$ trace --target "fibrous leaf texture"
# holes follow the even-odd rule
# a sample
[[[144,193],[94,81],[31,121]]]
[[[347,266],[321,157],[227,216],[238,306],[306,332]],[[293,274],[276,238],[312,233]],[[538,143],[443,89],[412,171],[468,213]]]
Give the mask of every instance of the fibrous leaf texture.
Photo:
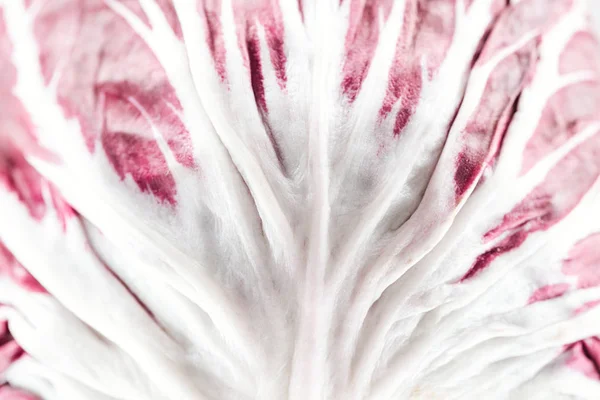
[[[195,400],[600,399],[600,253],[600,52],[589,26],[585,0],[0,0],[0,400]]]

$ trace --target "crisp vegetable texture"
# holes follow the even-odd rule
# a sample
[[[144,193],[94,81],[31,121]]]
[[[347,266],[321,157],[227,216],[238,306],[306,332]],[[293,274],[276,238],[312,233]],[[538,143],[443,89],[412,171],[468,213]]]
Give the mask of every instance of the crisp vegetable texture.
[[[586,0],[0,0],[0,400],[343,400],[600,399],[600,273],[600,51],[589,26]]]

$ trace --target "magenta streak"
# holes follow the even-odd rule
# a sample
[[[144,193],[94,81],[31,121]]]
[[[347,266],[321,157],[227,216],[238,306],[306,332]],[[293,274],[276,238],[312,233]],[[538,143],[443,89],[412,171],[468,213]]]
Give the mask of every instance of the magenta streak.
[[[171,28],[175,34],[179,39],[183,39],[183,35],[181,27],[172,0],[158,0],[157,2]]]
[[[18,133],[20,141],[14,144],[10,136],[6,137],[0,133],[0,184],[10,191],[16,193],[20,202],[26,206],[32,218],[39,221],[45,216],[47,207],[43,194],[44,186],[48,189],[59,217],[62,221],[63,229],[66,229],[66,219],[70,217],[74,211],[63,201],[54,186],[44,180],[41,176],[25,159],[24,152],[37,156],[42,155],[45,160],[51,162],[58,162],[58,158],[40,147],[25,129]],[[27,125],[21,122],[20,126]],[[1,125],[5,121],[0,121]]]
[[[3,385],[5,386],[0,386],[0,400],[40,400],[39,398],[31,394],[26,393],[19,389],[17,389],[7,385]]]
[[[530,304],[555,298],[562,296],[569,288],[569,284],[565,283],[559,283],[557,284],[552,284],[544,286],[538,289],[532,294],[528,300],[527,304]]]
[[[2,185],[8,190],[15,193],[19,199],[27,208],[31,217],[37,220],[41,220],[44,216],[46,212],[46,205],[42,193],[42,188],[43,182],[41,176],[25,160],[22,154],[15,152],[8,155],[0,154],[0,185]]]
[[[577,288],[583,288],[594,287],[600,285],[600,252],[598,251],[600,244],[600,233],[596,233],[576,243],[569,253],[568,258],[563,263],[562,272],[566,275],[577,277]]]
[[[484,168],[498,152],[504,135],[514,112],[514,106],[533,69],[535,48],[533,42],[502,61],[491,74],[481,97],[481,101],[477,109],[471,116],[463,133],[464,141],[468,144],[459,153],[456,160],[455,185],[455,202],[460,202],[465,193],[476,183]]]
[[[354,0],[351,5],[348,31],[347,31],[345,48],[346,56],[343,68],[343,73],[342,88],[343,92],[348,98],[350,102],[354,101],[367,74],[378,42],[379,32],[378,11],[380,7],[379,1],[369,0],[363,5],[360,0]]]
[[[36,279],[16,260],[11,252],[6,248],[2,242],[0,242],[0,275],[5,275],[21,287],[29,291],[39,293],[46,293],[46,291]]]
[[[379,112],[380,120],[383,120],[392,110],[398,99],[402,97],[400,109],[397,114],[393,132],[394,136],[399,136],[401,131],[408,122],[417,105],[418,99],[422,85],[419,60],[414,53],[413,43],[418,20],[417,5],[416,1],[408,1],[406,7],[402,32],[396,45],[394,61],[388,75],[388,86],[385,97]]]
[[[155,140],[141,136],[138,132],[143,133],[147,135],[151,128],[144,117],[128,98],[133,96],[152,117],[160,118],[160,114],[164,109],[157,108],[159,103],[154,94],[150,95],[139,91],[137,87],[124,83],[100,85],[97,90],[104,92],[105,102],[105,117],[106,121],[101,138],[104,150],[113,167],[122,180],[129,174],[143,192],[150,192],[161,201],[175,205],[176,184],[167,166],[166,161]],[[121,131],[127,127],[132,131],[128,132]],[[110,124],[117,124],[113,128]]]
[[[52,184],[43,179],[41,175],[27,162],[21,154],[15,151],[8,155],[0,153],[0,184],[4,185],[6,189],[17,194],[20,202],[27,207],[32,218],[39,221],[45,216],[48,205],[46,203],[42,193],[44,186],[48,189],[52,200],[52,204],[64,230],[66,230],[67,220],[75,215],[75,211],[63,200],[58,191]]]
[[[104,97],[104,116],[108,125],[111,121],[120,122],[130,121],[136,124],[140,124],[139,120],[145,119],[137,108],[133,107],[130,99],[134,99],[145,111],[149,116],[151,121],[165,138],[177,161],[188,168],[193,168],[195,164],[192,153],[191,137],[179,117],[167,104],[171,104],[178,110],[180,105],[171,87],[167,84],[152,90],[144,90],[131,82],[110,82],[96,85],[95,91]],[[140,133],[150,132],[149,124],[141,123]]]
[[[586,303],[580,307],[575,310],[574,315],[578,315],[582,313],[586,312],[593,308],[594,308],[599,305],[600,305],[600,300],[594,300],[596,301],[591,301]]]
[[[269,112],[265,95],[263,64],[267,61],[261,57],[261,43],[259,33],[260,26],[264,29],[265,41],[269,55],[269,60],[274,70],[275,76],[279,86],[282,90],[286,88],[287,74],[286,69],[287,57],[285,53],[284,30],[281,12],[276,1],[268,0],[260,0],[253,2],[249,2],[239,7],[234,7],[234,15],[236,23],[238,40],[244,63],[249,71],[249,76],[257,105],[263,113]]]
[[[265,27],[266,42],[269,50],[271,62],[274,69],[277,81],[281,89],[285,89],[287,80],[286,71],[286,57],[284,49],[283,35],[283,29],[281,24],[277,24],[277,21],[266,20]]]
[[[570,39],[560,57],[559,64],[559,72],[561,75],[580,71],[600,71],[600,54],[597,50],[599,46],[598,41],[592,33],[587,31],[579,31]]]
[[[0,345],[0,374],[2,374],[9,368],[11,364],[19,359],[24,353],[21,347],[13,339],[4,344]]]
[[[520,246],[531,233],[546,230],[558,223],[572,211],[591,188],[600,174],[600,142],[597,137],[592,137],[578,146],[560,161],[547,175],[544,181],[537,186],[525,199],[504,216],[503,221],[496,227],[487,232],[484,236],[485,241],[493,240],[510,231],[510,237],[503,240],[492,249],[484,253],[477,258],[474,264],[461,281],[467,280],[486,267],[496,258]],[[564,182],[570,182],[569,191],[564,191]]]
[[[420,66],[414,66],[412,69],[397,73],[390,77],[388,85],[388,89],[380,111],[380,118],[384,118],[393,108],[394,104],[398,98],[401,98],[400,108],[396,116],[393,132],[394,136],[399,136],[401,132],[407,124],[417,107],[422,86],[421,71]]]
[[[78,216],[76,212],[65,200],[61,195],[56,187],[52,184],[48,183],[49,190],[51,195],[52,205],[58,219],[65,233],[67,229],[67,221]]]
[[[142,192],[150,192],[158,199],[172,205],[176,204],[176,183],[155,140],[147,139],[137,135],[123,132],[111,132],[105,131],[102,136],[102,145],[110,162],[121,179],[125,179],[125,175],[130,175]]]
[[[460,279],[461,283],[473,277],[491,264],[491,262],[503,254],[508,252],[520,246],[524,242],[527,237],[527,232],[517,232],[502,241],[490,250],[478,256],[475,262],[468,272]]]
[[[284,38],[284,27],[280,8],[277,1],[269,0],[261,0],[247,7],[243,16],[246,29],[246,40],[250,57],[254,54],[255,60],[260,60],[260,42],[258,34],[258,28],[255,21],[258,20],[258,22],[264,29],[266,45],[269,53],[271,63],[279,86],[282,90],[285,89],[287,79],[286,66],[287,58],[285,53]]]
[[[554,94],[547,102],[537,126],[524,151],[521,175],[526,173],[540,160],[549,153],[558,148],[582,130],[593,121],[599,121],[600,117],[598,113],[600,109],[600,83],[591,81],[580,83],[565,87]]]
[[[266,101],[264,85],[264,79],[262,71],[262,62],[260,54],[260,42],[254,25],[249,31],[247,37],[247,45],[250,68],[250,74],[251,82],[256,101],[260,108],[264,113],[268,112]]]
[[[570,356],[565,363],[570,367],[580,372],[591,379],[600,380],[600,340],[596,337],[590,337],[592,338],[585,339],[570,345],[567,348],[570,353]]]
[[[62,65],[57,86],[57,99],[66,118],[78,120],[88,149],[93,152],[101,134],[104,121],[111,125],[113,120],[104,113],[117,114],[118,110],[107,110],[105,95],[113,99],[120,97],[125,100],[129,96],[134,97],[146,110],[171,147],[178,162],[188,167],[194,167],[189,134],[176,114],[181,107],[161,65],[151,50],[125,20],[100,1],[86,1],[84,6],[78,2],[53,2],[42,8],[35,19],[34,28],[42,64],[42,71],[47,81],[56,74],[57,65]],[[160,0],[158,4],[176,35],[182,36],[172,3],[168,0]],[[127,6],[146,23],[149,23],[138,2],[128,2]],[[138,117],[136,113],[128,118],[122,111],[118,120],[124,125]]]
[[[455,6],[455,0],[434,0],[427,2],[413,0],[407,2],[403,28],[402,32],[396,46],[395,59],[389,74],[388,89],[379,113],[382,120],[393,108],[398,99],[401,99],[400,108],[396,117],[394,129],[394,136],[400,135],[414,113],[419,101],[422,88],[423,72],[421,64],[424,57],[427,62],[427,77],[431,79],[442,62],[451,43],[454,34]]]
[[[558,0],[550,2],[546,0],[525,0],[505,8],[500,15],[476,64],[479,65],[487,62],[492,57],[503,49],[512,45],[522,38],[528,33],[536,31],[541,33],[551,28],[559,19],[572,5],[572,0]],[[502,4],[495,4],[492,11],[497,12],[502,8]]]
[[[456,197],[459,198],[473,185],[481,169],[481,164],[472,157],[468,156],[465,152],[461,152],[458,156],[456,166],[456,170],[454,178],[456,189]]]
[[[216,2],[219,4],[215,4],[215,10],[208,10],[206,3],[204,6],[205,8],[204,13],[206,17],[207,27],[206,38],[209,50],[210,51],[215,64],[215,68],[222,82],[226,82],[227,77],[226,72],[226,53],[221,23],[219,16],[221,11],[221,6],[220,2]]]

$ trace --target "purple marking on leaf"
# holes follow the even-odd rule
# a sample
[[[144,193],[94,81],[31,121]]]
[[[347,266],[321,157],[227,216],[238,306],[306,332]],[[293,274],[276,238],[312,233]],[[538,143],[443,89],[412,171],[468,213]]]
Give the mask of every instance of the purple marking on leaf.
[[[485,46],[482,51],[475,65],[480,65],[486,63],[499,52],[517,42],[527,34],[532,33],[542,33],[550,29],[567,10],[572,7],[573,0],[558,0],[550,2],[546,0],[524,0],[505,8],[500,15],[494,26]],[[497,12],[501,7],[501,3],[495,6],[493,11]]]
[[[5,155],[0,153],[0,185],[2,185],[8,190],[16,194],[18,198],[27,208],[31,217],[37,220],[41,220],[44,216],[46,212],[46,206],[42,192],[43,180],[37,171],[27,162],[22,154],[15,152],[16,153]]]
[[[124,180],[127,174],[133,179],[141,191],[151,193],[161,201],[172,205],[176,204],[176,183],[155,140],[144,138],[137,135],[121,132],[105,132],[102,136],[102,145],[108,158],[118,175]]]
[[[24,354],[23,350],[16,341],[10,339],[9,341],[0,345],[0,374],[4,374],[7,369]]]
[[[286,62],[287,60],[284,49],[283,35],[283,31],[281,23],[272,22],[265,26],[266,36],[266,42],[269,49],[271,62],[274,69],[277,81],[281,89],[285,89],[287,80],[286,71]]]
[[[254,27],[253,26],[248,34],[247,41],[247,45],[250,67],[250,74],[251,82],[256,101],[260,108],[264,112],[268,112],[266,101],[264,85],[264,79],[262,71],[262,62],[260,52],[260,42]]]
[[[304,20],[304,13],[303,4],[303,0],[297,0],[298,9],[300,16],[302,20],[303,22]]]
[[[511,235],[493,248],[478,257],[474,264],[461,281],[468,279],[487,266],[497,257],[521,245],[530,234],[539,231],[546,230],[558,223],[572,211],[597,180],[600,174],[600,144],[597,137],[592,137],[574,149],[557,164],[547,175],[544,181],[537,186],[525,199],[504,216],[502,222],[484,235],[484,241],[490,241],[496,239],[507,232]],[[570,182],[570,191],[564,191],[564,182]]]
[[[591,81],[571,85],[563,88],[557,92],[548,100],[540,118],[536,129],[528,142],[524,151],[521,175],[526,173],[540,160],[549,153],[558,148],[590,124],[598,120],[598,111],[600,107],[600,83]]]
[[[586,312],[596,307],[596,306],[600,305],[600,300],[595,300],[593,301],[587,302],[583,305],[575,310],[574,313],[576,315]]]
[[[456,163],[455,184],[456,202],[458,203],[464,195],[477,181],[484,168],[497,155],[504,135],[515,111],[515,105],[523,88],[528,81],[535,66],[536,42],[532,41],[499,63],[489,77],[480,102],[476,109],[470,117],[462,135],[465,146],[459,154]]]
[[[360,0],[352,0],[350,11],[349,24],[346,36],[345,50],[346,54],[343,69],[342,91],[348,98],[350,102],[354,101],[367,74],[379,39],[379,26],[378,13],[383,11],[384,19],[387,19],[391,10],[391,2],[387,1],[383,2],[375,0],[368,0],[364,3]]]
[[[563,263],[562,272],[566,275],[577,277],[577,288],[583,288],[594,287],[600,285],[600,253],[598,249],[600,245],[600,233],[596,233],[576,243],[569,253],[568,257]]]
[[[456,171],[454,176],[455,186],[455,194],[457,198],[460,198],[473,184],[481,169],[481,163],[475,160],[464,152],[458,154],[456,166]]]
[[[396,101],[400,98],[401,104],[395,120],[393,132],[394,136],[398,136],[409,121],[417,106],[422,86],[422,81],[421,70],[417,65],[410,70],[407,70],[402,73],[390,76],[387,92],[380,110],[380,118],[384,118],[393,108]]]
[[[155,0],[159,6],[172,30],[179,39],[183,39],[183,35],[181,26],[174,7],[173,0]]]
[[[41,400],[36,396],[22,391],[22,390],[5,385],[0,387],[0,400]]]
[[[493,240],[506,232],[518,230],[532,232],[548,229],[560,221],[573,210],[596,181],[600,173],[600,144],[597,135],[583,142],[573,150],[553,167],[549,172],[542,183],[535,187],[528,196],[503,217],[502,222],[496,227],[487,232],[484,236],[485,240]],[[569,191],[564,191],[564,182],[570,182]]]
[[[600,73],[600,52],[598,52],[599,42],[591,32],[583,31],[578,32],[570,39],[560,57],[559,64],[559,72],[561,75],[575,72],[586,71],[596,73]]]
[[[101,0],[86,0],[82,3],[62,0],[44,3],[35,19],[34,29],[42,63],[42,71],[47,83],[53,77],[57,78],[57,96],[64,115],[78,121],[88,149],[93,152],[105,124],[138,125],[139,113],[133,108],[120,106],[131,96],[143,107],[171,148],[178,162],[189,168],[195,167],[192,149],[191,138],[177,114],[182,108],[166,76],[164,69],[143,39],[130,27],[128,23]],[[181,34],[172,4],[166,0],[161,0],[159,4],[176,34]],[[126,6],[146,21],[138,2],[128,2]],[[109,104],[119,99],[116,106]],[[132,114],[128,116],[125,110],[131,110]],[[132,132],[141,134],[147,132]]]
[[[176,160],[186,167],[193,168],[195,164],[192,154],[191,140],[187,131],[179,117],[169,105],[180,106],[178,101],[169,85],[165,85],[151,89],[144,89],[130,82],[109,82],[95,86],[96,92],[104,98],[104,108],[103,113],[108,125],[112,123],[125,124],[129,127],[134,127],[137,132],[149,132],[150,124],[142,120],[145,118],[140,114],[140,110],[133,106],[133,101],[137,102],[144,110],[169,145],[175,156]]]
[[[54,211],[56,214],[56,216],[61,224],[64,232],[67,228],[67,222],[71,219],[76,217],[77,215],[76,211],[69,205],[61,195],[56,187],[52,184],[48,183],[48,185]]]
[[[586,376],[593,379],[600,380],[600,340],[596,337],[592,337],[587,339],[579,341],[568,346],[569,357],[566,362],[568,366],[582,373]]]
[[[460,280],[461,283],[475,276],[492,263],[498,257],[520,246],[524,242],[527,237],[527,232],[518,232],[513,234],[500,242],[500,243],[484,253],[478,256],[475,262],[469,270]]]
[[[220,0],[212,0],[208,1],[198,1],[198,8],[203,10],[206,20],[206,39],[209,50],[212,56],[216,71],[222,82],[226,82],[227,78],[226,63],[226,53],[224,40],[220,17],[222,4]]]
[[[422,63],[425,57],[427,64],[428,79],[432,77],[441,63],[450,45],[454,34],[455,14],[455,0],[433,0],[425,3],[414,0],[407,2],[403,28],[397,44],[395,58],[389,73],[387,92],[380,110],[380,118],[384,118],[393,108],[396,102],[401,99],[400,109],[397,114],[393,132],[394,136],[398,136],[408,123],[418,104],[422,87]]]
[[[18,262],[10,251],[6,248],[2,242],[0,242],[0,275],[7,277],[17,284],[21,287],[29,291],[39,293],[46,293],[46,291],[36,279]]]
[[[532,294],[528,300],[527,304],[530,304],[555,298],[562,296],[570,287],[568,283],[560,283],[554,284],[546,285],[538,289]]]
[[[280,8],[277,1],[269,0],[259,0],[245,5],[245,6],[233,11],[235,12],[237,24],[246,28],[243,30],[239,30],[246,42],[249,57],[259,61],[261,67],[266,60],[260,60],[260,54],[261,44],[259,38],[259,24],[264,31],[265,41],[269,55],[269,59],[273,68],[278,85],[282,89],[286,88],[287,74],[286,69],[287,57],[285,53],[284,34],[284,27]],[[257,65],[253,66],[250,58],[250,64],[251,74],[255,73]],[[262,82],[262,76],[265,73],[261,71],[260,76],[254,77]]]

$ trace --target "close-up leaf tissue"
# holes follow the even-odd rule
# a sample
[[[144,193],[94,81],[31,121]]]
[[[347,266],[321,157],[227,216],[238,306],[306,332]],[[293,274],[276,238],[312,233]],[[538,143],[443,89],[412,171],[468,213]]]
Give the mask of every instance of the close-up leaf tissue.
[[[0,0],[0,400],[600,400],[600,2],[596,0]]]

